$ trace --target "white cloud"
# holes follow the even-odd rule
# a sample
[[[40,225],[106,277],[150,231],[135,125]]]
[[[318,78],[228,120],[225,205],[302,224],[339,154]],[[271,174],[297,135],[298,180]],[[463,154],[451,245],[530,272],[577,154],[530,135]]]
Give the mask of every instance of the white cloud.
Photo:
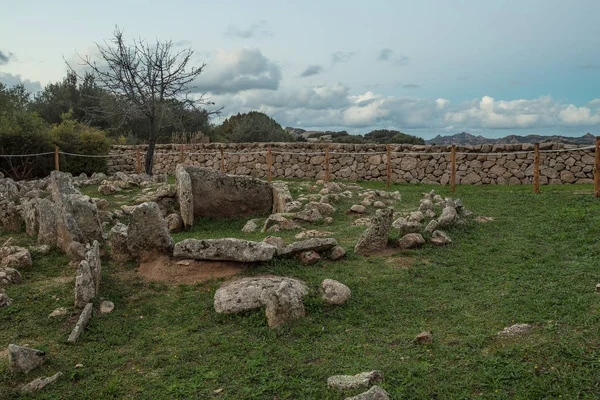
[[[30,92],[35,93],[41,91],[41,85],[39,81],[33,81],[24,78],[20,75],[15,75],[8,73],[0,72],[0,81],[4,84],[9,87],[14,86],[18,84],[23,84],[26,89]]]
[[[592,115],[591,110],[586,107],[577,107],[571,103],[567,107],[560,111],[559,116],[560,120],[567,125],[576,126],[596,125],[600,123],[600,114]]]

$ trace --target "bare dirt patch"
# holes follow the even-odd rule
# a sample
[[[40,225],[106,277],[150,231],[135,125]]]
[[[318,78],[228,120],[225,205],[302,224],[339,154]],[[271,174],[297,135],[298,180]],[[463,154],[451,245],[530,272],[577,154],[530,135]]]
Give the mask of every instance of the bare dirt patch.
[[[148,281],[156,281],[177,284],[192,284],[205,281],[216,278],[220,278],[233,276],[242,271],[243,264],[234,262],[216,261],[175,260],[171,260],[167,257],[161,257],[151,261],[141,263],[137,271],[139,276]]]

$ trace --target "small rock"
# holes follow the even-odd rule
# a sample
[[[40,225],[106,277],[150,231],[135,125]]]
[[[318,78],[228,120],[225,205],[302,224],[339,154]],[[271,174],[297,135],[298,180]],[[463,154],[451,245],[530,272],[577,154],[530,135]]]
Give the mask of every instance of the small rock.
[[[318,262],[321,258],[317,252],[310,250],[300,253],[300,260],[303,265],[312,265]]]
[[[425,229],[425,231],[431,234],[437,229],[438,224],[436,220],[431,220],[428,224]]]
[[[11,370],[19,372],[27,373],[39,366],[45,361],[46,353],[36,349],[32,349],[28,347],[13,345],[15,344],[9,344],[8,349],[9,366]]]
[[[344,400],[390,400],[389,394],[385,390],[380,387],[375,385],[371,387],[368,391],[365,392],[352,397],[348,397]]]
[[[371,219],[369,218],[357,218],[352,224],[352,226],[369,226],[371,223]]]
[[[595,288],[595,292],[598,293],[600,293],[600,283],[598,283]]]
[[[172,233],[174,233],[182,231],[184,227],[184,224],[182,219],[180,215],[176,213],[173,213],[168,215],[165,219],[166,222],[169,230]]]
[[[329,258],[332,260],[338,260],[342,258],[346,255],[346,251],[343,247],[339,246],[335,246],[331,251],[329,255]]]
[[[113,302],[109,301],[102,301],[100,305],[100,313],[102,314],[111,313],[114,309],[115,306]]]
[[[505,328],[497,334],[500,336],[508,337],[512,337],[520,335],[529,331],[533,329],[533,326],[529,324],[523,323],[518,323],[511,326]]]
[[[448,235],[444,232],[443,231],[435,230],[432,235],[431,239],[431,243],[438,246],[442,246],[451,243],[452,241]]]
[[[61,317],[67,315],[68,312],[66,308],[62,307],[60,307],[51,312],[48,316],[48,318],[52,318]]]
[[[419,222],[423,221],[425,217],[421,211],[416,211],[411,213],[408,219],[409,222]]]
[[[21,387],[21,391],[26,393],[31,392],[38,391],[42,389],[48,385],[55,382],[59,378],[62,376],[62,372],[59,372],[54,375],[46,378],[37,378],[31,382]]]
[[[321,284],[321,289],[322,297],[328,304],[339,305],[344,303],[350,298],[351,294],[351,290],[345,285],[335,280],[329,279],[325,279]]]
[[[366,207],[362,205],[354,205],[350,208],[350,212],[356,213],[359,214],[364,214],[366,211]]]
[[[345,390],[351,390],[370,386],[376,383],[383,381],[383,374],[377,370],[365,372],[355,375],[335,375],[328,378],[327,381],[328,387],[334,389],[342,391]]]
[[[51,250],[51,246],[47,245],[39,245],[35,246],[31,246],[29,250],[33,253],[40,254],[48,254]]]
[[[270,245],[277,247],[278,251],[279,250],[286,246],[285,245],[284,239],[280,237],[276,236],[268,236],[262,241]]]
[[[374,207],[377,208],[385,208],[386,206],[386,204],[384,202],[380,201],[375,201],[373,204]]]
[[[2,292],[0,292],[0,308],[9,306],[12,304],[12,300],[6,293]]]
[[[258,228],[257,220],[253,219],[247,222],[242,229],[242,232],[249,233],[255,232],[259,229]]]
[[[493,217],[482,216],[478,216],[474,218],[474,221],[480,223],[486,223],[488,222],[493,221],[496,219]]]
[[[433,333],[428,331],[424,331],[417,335],[413,342],[423,345],[430,344],[433,342]]]
[[[83,364],[79,363],[75,365],[75,368],[83,368],[84,366]]]
[[[417,233],[410,233],[397,240],[396,244],[398,248],[402,250],[415,248],[424,245],[425,241],[422,235]]]

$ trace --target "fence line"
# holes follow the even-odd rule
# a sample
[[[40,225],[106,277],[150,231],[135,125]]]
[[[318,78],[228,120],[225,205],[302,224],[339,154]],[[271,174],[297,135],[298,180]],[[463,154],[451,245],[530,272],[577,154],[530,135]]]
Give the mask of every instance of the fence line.
[[[595,155],[593,171],[594,179],[594,197],[600,197],[600,137],[596,137],[595,145],[569,148],[539,150],[540,144],[535,142],[533,150],[526,150],[506,152],[481,153],[475,152],[456,152],[456,145],[452,145],[450,152],[436,152],[392,151],[390,144],[386,145],[386,152],[345,152],[331,151],[328,144],[324,150],[318,150],[310,152],[300,152],[273,150],[269,144],[264,151],[234,152],[227,152],[222,148],[214,152],[185,152],[185,145],[181,145],[179,152],[155,152],[154,156],[179,156],[179,162],[184,164],[186,157],[200,155],[215,155],[220,154],[220,170],[225,173],[226,156],[237,155],[265,155],[267,163],[267,175],[270,183],[272,179],[273,155],[296,155],[313,156],[324,155],[324,172],[326,181],[330,181],[330,165],[331,157],[347,155],[358,156],[385,156],[386,172],[386,183],[389,188],[392,180],[392,155],[411,156],[450,156],[451,175],[450,180],[451,193],[456,191],[456,170],[457,156],[466,156],[471,155],[488,157],[493,156],[497,157],[510,155],[533,154],[534,164],[533,184],[535,193],[540,193],[539,183],[540,177],[540,153],[555,153],[594,150]],[[60,170],[59,156],[85,157],[92,158],[118,158],[132,154],[136,154],[136,171],[141,174],[141,157],[147,155],[147,151],[142,152],[139,146],[135,151],[115,154],[95,155],[79,154],[60,151],[56,145],[54,152],[48,152],[24,154],[0,154],[0,158],[37,157],[55,154],[55,169]]]

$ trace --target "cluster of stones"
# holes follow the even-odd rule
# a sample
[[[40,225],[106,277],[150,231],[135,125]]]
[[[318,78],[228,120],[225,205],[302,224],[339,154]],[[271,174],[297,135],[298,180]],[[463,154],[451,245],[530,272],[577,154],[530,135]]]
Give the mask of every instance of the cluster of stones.
[[[9,285],[18,283],[22,280],[22,276],[19,270],[32,266],[32,257],[30,251],[26,248],[11,245],[11,238],[0,248],[0,308],[8,306],[12,303],[12,301],[5,292],[4,288]]]
[[[458,153],[457,158],[457,184],[531,184],[533,177],[534,157],[532,144],[485,144],[472,146],[457,146]],[[405,145],[391,145],[391,178],[393,182],[449,184],[451,165],[450,146],[422,145]],[[215,169],[221,169],[221,149],[224,153],[225,173],[263,178],[267,176],[267,143],[231,143],[227,144],[198,144],[186,150],[184,164]],[[329,174],[331,180],[387,180],[386,146],[369,144],[329,144]],[[571,146],[558,143],[541,143],[540,150],[561,150],[561,152],[541,152],[540,184],[549,184],[589,183],[593,176],[594,153],[592,149],[579,150]],[[273,163],[271,173],[276,178],[324,179],[325,175],[325,145],[312,143],[277,143],[271,145]],[[155,157],[155,172],[160,173],[173,173],[180,162],[180,145],[157,145]],[[136,164],[135,146],[112,146],[109,172],[134,172]],[[515,152],[528,152],[517,154],[503,154]]]
[[[367,391],[352,397],[348,397],[344,400],[387,400],[390,398],[387,392],[376,384],[383,381],[383,374],[377,370],[361,373],[354,375],[335,375],[328,378],[327,383],[329,388],[340,391],[345,391],[369,388]]]

